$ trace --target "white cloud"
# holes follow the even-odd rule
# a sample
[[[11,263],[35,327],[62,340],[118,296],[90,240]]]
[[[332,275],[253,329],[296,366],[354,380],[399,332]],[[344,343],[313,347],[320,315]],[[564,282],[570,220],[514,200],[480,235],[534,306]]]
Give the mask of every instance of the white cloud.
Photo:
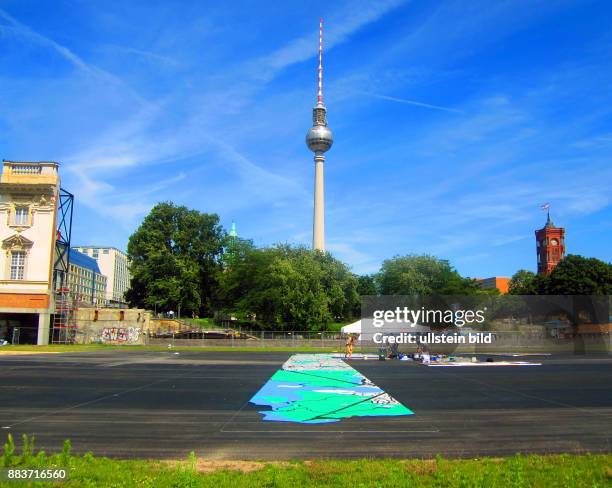
[[[407,99],[395,97],[379,94],[367,92],[364,92],[361,94],[384,100],[392,101],[405,104],[431,109],[444,111],[454,113],[462,113],[462,111],[457,109],[435,105]]]
[[[341,10],[324,19],[324,50],[328,50],[347,41],[351,35],[368,24],[375,22],[383,16],[406,2],[406,0],[379,0],[375,2],[370,2],[362,0],[352,0]],[[302,62],[315,56],[318,51],[318,26],[313,26],[313,33],[294,39],[281,48],[264,57],[252,62],[253,70],[256,75],[263,80],[268,81],[280,71],[295,63]]]
[[[380,267],[380,261],[375,257],[371,256],[364,252],[359,250],[354,246],[344,241],[336,241],[332,240],[327,242],[326,249],[339,259],[347,263],[350,263],[354,272],[361,274],[367,274],[377,272]]]
[[[104,82],[119,86],[123,88],[143,104],[149,103],[130,88],[122,79],[107,71],[87,62],[67,47],[35,31],[26,25],[20,22],[0,8],[0,18],[4,19],[9,25],[0,25],[0,30],[23,38],[29,41],[50,49],[59,55],[75,67],[85,73]]]

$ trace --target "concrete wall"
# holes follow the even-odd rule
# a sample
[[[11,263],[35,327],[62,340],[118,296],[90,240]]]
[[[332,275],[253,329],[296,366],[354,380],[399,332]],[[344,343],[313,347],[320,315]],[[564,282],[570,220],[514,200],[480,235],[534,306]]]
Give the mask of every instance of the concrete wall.
[[[160,333],[165,333],[178,332],[191,329],[191,327],[178,320],[168,319],[151,319],[149,328],[148,326],[148,331],[150,335],[154,335]]]
[[[76,341],[81,344],[96,343],[125,345],[136,344],[144,344],[146,334],[150,325],[150,314],[143,309],[126,309],[104,308],[99,309],[89,308],[83,308],[76,311],[77,336]]]

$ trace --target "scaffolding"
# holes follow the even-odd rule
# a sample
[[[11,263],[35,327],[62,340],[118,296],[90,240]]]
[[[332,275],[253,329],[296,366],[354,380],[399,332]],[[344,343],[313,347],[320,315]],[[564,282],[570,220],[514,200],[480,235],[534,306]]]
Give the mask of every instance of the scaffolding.
[[[76,317],[79,301],[70,290],[69,274],[70,258],[70,252],[74,196],[69,192],[60,187],[58,202],[54,268],[53,282],[54,298],[54,312],[52,317],[51,342],[61,344],[74,343],[76,339],[76,332],[77,328]]]
[[[76,342],[76,331],[77,327],[76,318],[76,313],[78,309],[78,302],[70,291],[69,287],[61,287],[55,291],[55,310],[53,316],[53,322],[51,339],[51,343],[56,344],[71,344]]]

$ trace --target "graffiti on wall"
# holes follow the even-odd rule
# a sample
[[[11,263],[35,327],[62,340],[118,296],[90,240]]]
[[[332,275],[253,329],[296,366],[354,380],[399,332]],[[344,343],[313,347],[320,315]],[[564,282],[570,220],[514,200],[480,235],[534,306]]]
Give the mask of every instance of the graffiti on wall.
[[[372,382],[340,359],[328,354],[298,354],[292,356],[253,397],[250,402],[256,405],[269,407],[272,409],[260,411],[266,421],[279,421],[311,424],[335,422],[347,417],[397,416],[414,415],[411,411]]]
[[[134,343],[139,341],[141,332],[141,328],[135,327],[120,328],[118,327],[107,327],[102,329],[101,337],[100,335],[101,342],[117,342]]]

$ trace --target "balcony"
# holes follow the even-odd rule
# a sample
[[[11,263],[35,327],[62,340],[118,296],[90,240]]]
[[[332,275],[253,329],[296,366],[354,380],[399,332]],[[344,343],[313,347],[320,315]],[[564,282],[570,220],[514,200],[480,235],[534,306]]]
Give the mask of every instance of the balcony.
[[[3,160],[2,174],[0,182],[8,184],[31,184],[35,185],[46,184],[59,185],[58,167],[58,163],[54,162],[16,162]]]

